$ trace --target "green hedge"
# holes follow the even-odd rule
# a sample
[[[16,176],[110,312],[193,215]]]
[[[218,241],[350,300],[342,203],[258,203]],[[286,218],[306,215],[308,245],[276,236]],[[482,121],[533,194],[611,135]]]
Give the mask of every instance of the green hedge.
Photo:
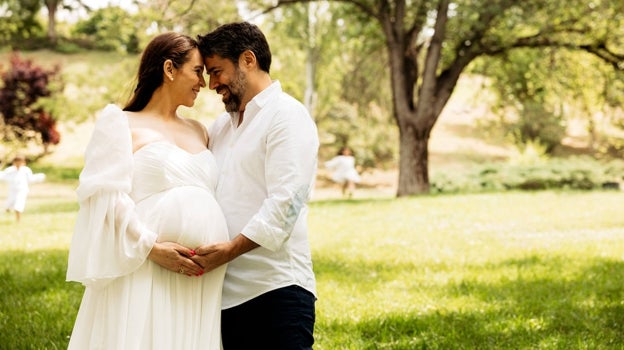
[[[618,183],[624,178],[624,161],[616,160],[607,162],[587,157],[558,158],[531,164],[518,164],[502,163],[481,165],[462,173],[434,173],[431,178],[431,193],[485,192],[511,190],[534,190],[557,189],[588,190],[617,187]]]

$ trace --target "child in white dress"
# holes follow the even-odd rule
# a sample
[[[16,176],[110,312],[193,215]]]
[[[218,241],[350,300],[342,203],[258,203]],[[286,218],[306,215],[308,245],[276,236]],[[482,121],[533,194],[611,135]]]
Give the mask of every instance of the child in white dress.
[[[360,182],[361,179],[355,167],[355,159],[350,149],[345,146],[340,149],[337,156],[326,162],[325,163],[325,167],[332,171],[331,179],[335,182],[342,185],[342,195],[351,198],[355,189],[355,184]]]
[[[14,211],[16,216],[16,221],[20,222],[21,213],[24,211],[30,183],[41,182],[45,181],[45,174],[41,173],[33,174],[32,170],[26,165],[26,158],[22,155],[17,155],[14,159],[11,166],[0,172],[0,179],[8,182],[8,193],[6,203],[6,211],[9,212]]]

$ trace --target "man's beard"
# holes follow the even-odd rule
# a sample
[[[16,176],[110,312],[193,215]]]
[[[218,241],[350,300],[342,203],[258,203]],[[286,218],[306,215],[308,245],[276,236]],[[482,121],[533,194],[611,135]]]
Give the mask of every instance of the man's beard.
[[[227,112],[236,112],[240,111],[241,104],[241,100],[246,91],[246,86],[247,82],[245,74],[237,68],[236,71],[236,77],[227,87],[229,95],[226,100],[225,98],[223,101]]]

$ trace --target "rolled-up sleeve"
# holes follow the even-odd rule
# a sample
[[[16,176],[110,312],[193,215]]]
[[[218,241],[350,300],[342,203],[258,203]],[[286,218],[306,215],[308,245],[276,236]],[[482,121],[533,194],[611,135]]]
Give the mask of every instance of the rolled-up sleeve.
[[[267,196],[257,214],[253,216],[242,231],[245,236],[264,247],[272,251],[278,250],[288,239],[309,198],[314,182],[317,160],[318,140],[316,128],[310,117],[304,110],[295,108],[281,111],[276,117],[267,135],[266,144],[265,175],[267,192]]]

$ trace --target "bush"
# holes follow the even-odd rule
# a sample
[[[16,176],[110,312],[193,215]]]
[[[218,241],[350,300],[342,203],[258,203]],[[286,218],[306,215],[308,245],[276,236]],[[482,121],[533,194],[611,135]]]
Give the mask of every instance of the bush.
[[[137,28],[137,23],[132,18],[132,16],[123,9],[115,6],[98,9],[91,13],[89,18],[78,22],[73,29],[74,40],[78,40],[84,44],[80,47],[90,47],[97,50],[108,51],[116,51],[130,53],[137,53],[141,51],[139,38],[136,34]]]
[[[56,128],[56,120],[49,112],[40,105],[41,99],[51,95],[50,83],[55,77],[59,71],[58,67],[48,70],[33,64],[31,60],[22,59],[15,51],[11,56],[9,69],[0,74],[3,85],[0,89],[0,115],[2,119],[0,134],[1,141],[21,144],[21,147],[32,141],[43,145],[46,151],[49,144],[58,144],[60,140],[60,135]]]
[[[431,182],[431,193],[485,192],[490,191],[563,189],[578,190],[587,190],[602,189],[606,183],[619,183],[623,179],[624,171],[624,162],[618,161],[605,162],[586,157],[574,157],[566,159],[558,158],[528,165],[507,163],[484,165],[463,174],[433,174]]]

